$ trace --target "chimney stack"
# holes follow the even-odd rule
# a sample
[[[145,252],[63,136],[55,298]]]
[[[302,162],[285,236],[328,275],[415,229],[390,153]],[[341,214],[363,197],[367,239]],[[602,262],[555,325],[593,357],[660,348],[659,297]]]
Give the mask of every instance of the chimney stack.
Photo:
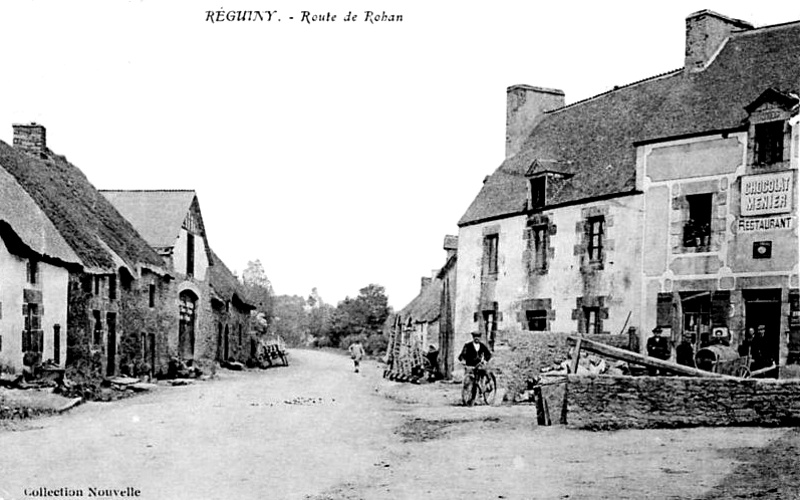
[[[751,23],[741,20],[730,18],[710,10],[702,10],[689,15],[686,19],[685,71],[690,72],[702,71],[732,32],[739,30],[747,30],[755,28]]]
[[[425,290],[431,283],[432,279],[429,277],[422,277],[421,280],[421,286],[420,290],[421,292]]]
[[[446,235],[444,240],[443,249],[446,250],[447,260],[457,253],[458,245],[458,237],[453,235]]]
[[[536,87],[525,85],[514,85],[507,88],[506,156],[506,158],[517,154],[520,150],[524,141],[530,132],[535,120],[545,112],[565,106],[565,93],[561,90]]]
[[[13,124],[14,137],[13,138],[13,146],[21,151],[39,156],[46,155],[47,151],[46,138],[46,130],[44,126],[32,122],[29,124]]]

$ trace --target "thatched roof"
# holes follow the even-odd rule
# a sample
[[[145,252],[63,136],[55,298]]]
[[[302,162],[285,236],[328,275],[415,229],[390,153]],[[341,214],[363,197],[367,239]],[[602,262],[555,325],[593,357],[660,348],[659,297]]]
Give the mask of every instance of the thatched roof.
[[[217,296],[224,300],[229,300],[242,309],[255,309],[255,306],[249,302],[249,299],[243,285],[216,254],[210,250],[214,263],[207,271],[209,283]]]
[[[562,176],[548,187],[547,206],[555,206],[598,197],[634,192],[636,175],[636,143],[717,131],[742,129],[748,116],[745,107],[757,99],[767,88],[797,94],[800,90],[800,21],[787,24],[734,33],[710,65],[702,71],[692,73],[680,69],[622,87],[574,104],[545,113],[538,121],[518,154],[509,158],[487,179],[478,195],[459,222],[461,226],[501,217],[526,213],[529,175],[556,170]]]
[[[123,216],[98,192],[81,171],[62,156],[58,156],[48,151],[44,159],[21,152],[0,140],[0,163],[31,197],[86,268],[99,272],[114,272],[121,262],[135,270],[138,263],[157,270],[162,268],[164,262]]]
[[[416,297],[406,306],[397,313],[405,324],[410,318],[412,323],[423,323],[436,321],[440,315],[441,296],[443,284],[441,279],[435,278],[421,290],[420,294]]]
[[[3,239],[14,238],[31,252],[43,258],[68,264],[80,265],[81,261],[42,210],[11,174],[0,166],[0,222],[4,223],[3,230]]]

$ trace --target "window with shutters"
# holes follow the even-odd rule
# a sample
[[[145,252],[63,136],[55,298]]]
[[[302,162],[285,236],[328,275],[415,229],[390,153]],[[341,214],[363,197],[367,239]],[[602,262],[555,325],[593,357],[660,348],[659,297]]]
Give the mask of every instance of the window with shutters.
[[[774,121],[755,125],[755,157],[757,165],[769,165],[783,161],[784,131],[784,121]]]

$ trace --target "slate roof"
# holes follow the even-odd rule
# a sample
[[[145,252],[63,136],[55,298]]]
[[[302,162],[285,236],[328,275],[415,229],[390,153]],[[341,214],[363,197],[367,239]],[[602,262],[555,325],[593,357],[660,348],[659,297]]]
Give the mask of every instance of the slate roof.
[[[219,257],[211,249],[210,251],[214,264],[208,267],[208,280],[210,285],[216,294],[224,300],[230,300],[238,305],[244,306],[245,309],[253,309],[256,307],[249,303],[249,299],[242,284],[239,281]]]
[[[193,190],[101,190],[100,192],[128,219],[150,245],[156,248],[164,248],[173,247],[179,235],[180,230],[196,194]]]
[[[547,195],[548,206],[572,203],[591,198],[635,192],[635,143],[709,132],[743,128],[747,115],[745,108],[770,87],[785,93],[800,93],[800,21],[733,33],[717,56],[705,70],[693,73],[679,69],[619,88],[547,113],[540,117],[517,155],[507,158],[495,172],[487,178],[480,192],[459,222],[460,226],[495,218],[520,214],[526,212],[528,181],[531,165],[538,160],[543,171],[556,163],[559,172],[568,175],[549,184]]]
[[[414,323],[431,322],[437,320],[440,315],[441,294],[443,284],[440,279],[432,279],[431,283],[422,289],[419,295],[416,297],[398,313],[404,323],[410,318]]]
[[[94,272],[114,272],[120,264],[120,260],[134,270],[137,263],[156,269],[163,269],[163,260],[142,238],[125,218],[101,195],[80,170],[64,158],[49,151],[44,160],[17,150],[0,140],[0,164],[32,198],[87,269]]]

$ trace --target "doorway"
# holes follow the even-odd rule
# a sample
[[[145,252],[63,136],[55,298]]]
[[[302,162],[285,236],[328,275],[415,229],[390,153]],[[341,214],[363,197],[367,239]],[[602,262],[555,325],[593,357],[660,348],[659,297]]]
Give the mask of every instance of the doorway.
[[[781,293],[781,289],[767,289],[763,290],[743,290],[745,306],[745,329],[753,328],[756,333],[751,350],[753,357],[753,369],[768,367],[773,363],[778,366],[780,354]]]
[[[113,376],[116,371],[116,352],[117,348],[116,329],[116,313],[110,312],[106,314],[107,332],[107,359],[106,372],[107,376]]]
[[[186,360],[193,359],[194,355],[196,310],[195,309],[197,298],[192,292],[188,291],[180,292],[179,299],[180,300],[179,307],[180,318],[179,329],[179,351],[182,359]]]

